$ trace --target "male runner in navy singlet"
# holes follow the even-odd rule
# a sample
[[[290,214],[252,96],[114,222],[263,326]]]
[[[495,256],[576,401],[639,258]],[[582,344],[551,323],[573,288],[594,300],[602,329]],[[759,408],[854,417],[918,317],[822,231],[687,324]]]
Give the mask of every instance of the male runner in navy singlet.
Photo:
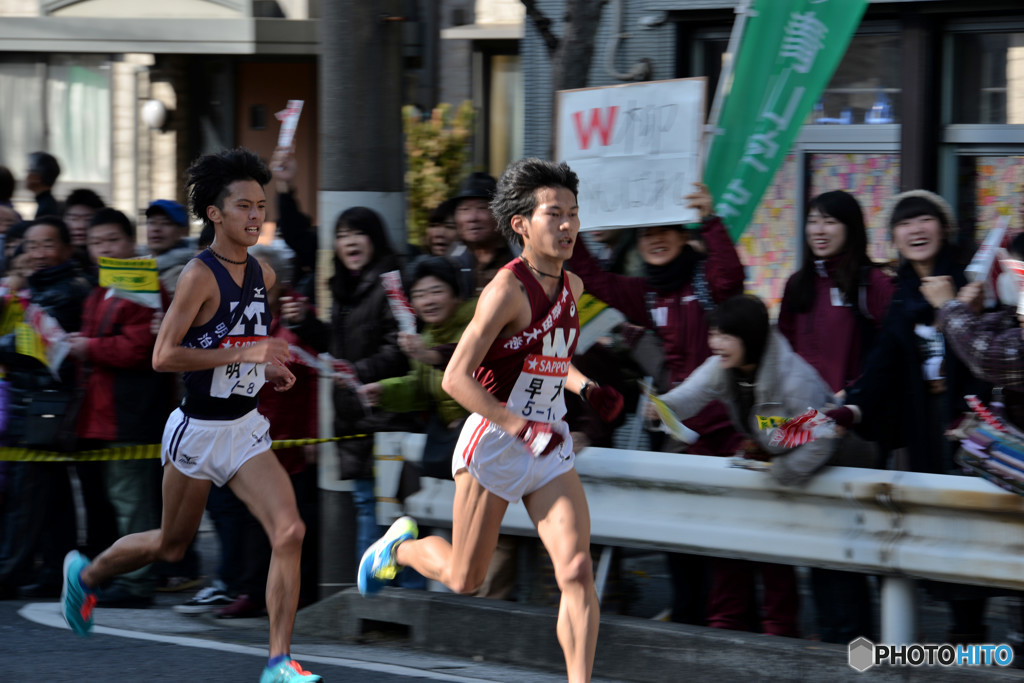
[[[322,680],[292,660],[289,651],[300,586],[300,556],[305,527],[299,515],[290,479],[270,449],[269,423],[257,410],[257,393],[267,381],[279,391],[290,389],[296,379],[285,365],[291,355],[284,340],[266,337],[271,321],[265,293],[275,282],[275,272],[246,253],[256,243],[266,214],[264,186],[272,176],[261,160],[249,150],[237,149],[200,157],[188,170],[189,209],[216,235],[211,245],[188,263],[179,278],[175,296],[161,326],[153,354],[154,370],[183,373],[186,392],[181,406],[170,415],[163,435],[162,460],[164,466],[162,528],[123,537],[91,563],[76,551],[69,553],[64,562],[63,614],[74,633],[89,635],[96,591],[112,578],[156,561],[179,561],[199,526],[211,484],[228,485],[263,525],[273,549],[265,596],[270,620],[270,659],[260,678],[261,683],[310,683]]]
[[[565,421],[564,391],[577,392],[610,421],[622,410],[622,397],[612,387],[600,387],[583,376],[570,362],[580,332],[575,302],[583,290],[581,279],[562,268],[571,255],[580,227],[577,202],[578,178],[567,165],[525,158],[510,165],[500,179],[491,207],[503,235],[523,243],[522,255],[502,268],[480,296],[474,317],[466,329],[445,372],[443,388],[471,412],[454,451],[452,470],[456,485],[451,543],[437,536],[416,540],[418,530],[412,518],[402,517],[362,556],[357,581],[363,595],[374,594],[405,565],[462,593],[473,592],[484,579],[508,504],[523,501],[551,558],[561,595],[557,632],[571,682],[590,681],[599,623],[599,610],[590,555],[590,518],[584,491],[574,467],[572,441]]]

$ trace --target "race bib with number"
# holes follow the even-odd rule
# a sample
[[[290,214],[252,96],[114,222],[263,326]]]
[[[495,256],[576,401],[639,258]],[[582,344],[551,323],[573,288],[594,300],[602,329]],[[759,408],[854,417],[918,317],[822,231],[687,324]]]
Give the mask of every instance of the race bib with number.
[[[508,410],[529,420],[544,422],[554,422],[562,419],[566,412],[564,393],[567,375],[571,360],[567,358],[562,358],[533,354],[526,357],[522,370],[510,394],[506,404]]]
[[[210,394],[216,398],[225,398],[231,395],[241,395],[255,398],[266,381],[266,363],[260,363],[238,362],[218,367],[213,369]],[[267,337],[226,337],[221,344],[221,348],[241,347],[254,345]]]

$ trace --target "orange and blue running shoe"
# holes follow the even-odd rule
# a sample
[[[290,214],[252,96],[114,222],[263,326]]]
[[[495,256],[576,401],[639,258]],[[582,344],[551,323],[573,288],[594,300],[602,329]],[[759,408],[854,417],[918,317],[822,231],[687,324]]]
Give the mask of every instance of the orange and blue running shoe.
[[[260,683],[322,683],[323,679],[320,676],[304,670],[299,663],[294,660],[285,660],[272,667],[269,666],[264,669],[260,679]]]
[[[76,550],[68,553],[64,559],[63,570],[63,586],[61,598],[62,613],[65,620],[74,633],[81,636],[89,636],[93,625],[92,613],[97,601],[97,597],[95,593],[84,588],[80,580],[80,575],[82,571],[90,562]]]
[[[361,559],[357,573],[357,586],[360,593],[366,598],[379,592],[386,583],[395,578],[399,569],[395,557],[395,550],[398,544],[404,541],[416,539],[418,535],[417,523],[410,517],[404,516],[396,520],[384,535],[367,549]]]

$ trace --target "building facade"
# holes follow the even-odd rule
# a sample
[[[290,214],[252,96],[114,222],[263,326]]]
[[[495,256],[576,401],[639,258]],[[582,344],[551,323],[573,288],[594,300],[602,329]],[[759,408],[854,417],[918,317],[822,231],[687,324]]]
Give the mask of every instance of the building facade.
[[[980,242],[999,214],[1011,215],[1011,229],[1024,229],[1021,193],[1024,178],[1024,6],[1012,0],[967,2],[944,0],[871,2],[841,63],[739,241],[752,290],[776,303],[786,278],[799,264],[804,207],[808,199],[825,190],[848,189],[865,206],[872,258],[882,261],[895,256],[880,216],[889,198],[904,189],[923,188],[939,191],[957,209],[962,243]],[[639,60],[649,60],[653,79],[703,76],[708,79],[708,103],[712,101],[739,3],[735,0],[610,0],[604,7],[589,76],[588,86],[618,85]],[[524,86],[521,100],[526,121],[523,154],[549,156],[552,148],[551,68],[547,52],[536,26],[527,18],[520,48]],[[560,33],[565,0],[538,0],[537,5]]]

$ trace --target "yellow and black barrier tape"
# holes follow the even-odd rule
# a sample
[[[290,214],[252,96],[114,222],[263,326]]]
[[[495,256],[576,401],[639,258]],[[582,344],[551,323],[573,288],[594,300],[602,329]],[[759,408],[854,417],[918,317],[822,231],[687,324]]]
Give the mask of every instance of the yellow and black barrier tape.
[[[136,445],[71,452],[62,452],[39,450],[21,447],[0,447],[0,461],[35,462],[72,462],[111,461],[157,459],[161,454],[161,443]],[[370,434],[357,434],[337,437],[319,438],[286,439],[273,441],[271,449],[279,449],[361,438],[369,438]]]

